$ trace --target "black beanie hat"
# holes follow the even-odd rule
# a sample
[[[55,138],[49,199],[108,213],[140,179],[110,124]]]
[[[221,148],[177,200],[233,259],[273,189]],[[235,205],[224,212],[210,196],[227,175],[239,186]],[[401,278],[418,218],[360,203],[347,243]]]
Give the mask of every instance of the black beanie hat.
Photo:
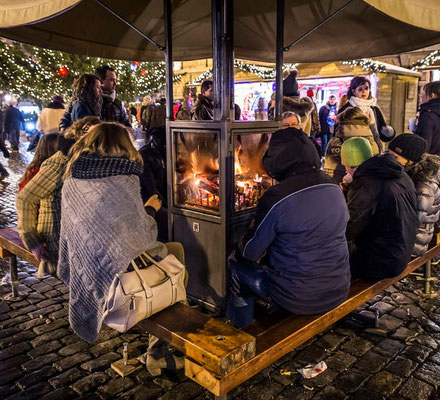
[[[416,134],[405,133],[399,135],[392,140],[389,145],[389,149],[408,160],[415,162],[417,162],[421,160],[423,154],[425,153],[427,144],[426,140],[420,136]]]

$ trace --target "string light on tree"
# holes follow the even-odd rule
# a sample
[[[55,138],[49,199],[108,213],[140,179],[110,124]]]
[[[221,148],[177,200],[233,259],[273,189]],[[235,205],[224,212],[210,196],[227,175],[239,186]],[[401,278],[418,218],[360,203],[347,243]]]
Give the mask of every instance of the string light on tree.
[[[15,93],[22,97],[32,97],[40,105],[48,103],[54,95],[63,95],[64,99],[69,100],[74,80],[84,73],[93,73],[96,67],[100,65],[108,65],[115,69],[118,77],[118,84],[117,88],[118,98],[124,101],[132,101],[134,96],[142,97],[146,94],[160,91],[165,85],[165,63],[136,61],[137,67],[136,71],[131,71],[129,61],[112,60],[71,54],[15,43],[10,44],[0,41],[0,89]],[[175,74],[174,81],[180,80],[183,74]]]

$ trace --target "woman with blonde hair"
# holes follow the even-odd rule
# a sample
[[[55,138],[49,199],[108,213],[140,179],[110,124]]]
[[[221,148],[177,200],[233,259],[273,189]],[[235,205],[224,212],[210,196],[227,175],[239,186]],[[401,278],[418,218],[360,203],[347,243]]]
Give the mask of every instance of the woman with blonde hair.
[[[81,137],[87,133],[89,127],[99,122],[98,117],[87,117],[75,122],[69,129],[65,136],[57,135],[56,153],[40,164],[39,172],[22,188],[16,199],[18,222],[18,231],[26,247],[39,258],[40,262],[37,275],[42,276],[49,274],[56,275],[58,256],[58,248],[61,213],[61,190],[63,183],[63,175],[69,158],[68,153],[71,146]],[[45,140],[50,135],[45,135],[41,140]]]
[[[96,342],[104,317],[105,303],[114,275],[127,269],[131,261],[147,250],[151,256],[167,256],[166,247],[161,243],[156,241],[157,233],[156,223],[152,215],[162,206],[156,195],[150,198],[144,206],[140,193],[139,176],[142,172],[142,158],[133,146],[126,128],[120,124],[107,122],[94,126],[89,133],[78,141],[71,150],[72,155],[66,170],[62,192],[62,214],[59,247],[58,275],[70,288],[70,297],[69,318],[72,329],[83,339],[89,342]]]

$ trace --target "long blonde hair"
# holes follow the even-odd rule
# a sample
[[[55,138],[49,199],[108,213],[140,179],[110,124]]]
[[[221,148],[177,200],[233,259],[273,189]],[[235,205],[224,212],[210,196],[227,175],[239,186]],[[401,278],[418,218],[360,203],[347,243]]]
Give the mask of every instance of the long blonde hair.
[[[70,159],[66,167],[64,178],[65,179],[71,175],[71,168],[74,162],[82,155],[93,155],[97,157],[108,157],[125,158],[143,164],[142,158],[139,153],[134,147],[131,141],[127,128],[119,123],[111,122],[103,122],[95,126],[85,135],[73,145],[70,151]]]

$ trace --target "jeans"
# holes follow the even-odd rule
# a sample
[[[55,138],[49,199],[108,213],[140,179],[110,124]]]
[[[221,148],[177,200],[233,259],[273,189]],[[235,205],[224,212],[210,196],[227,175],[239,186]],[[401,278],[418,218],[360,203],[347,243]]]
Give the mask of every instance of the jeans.
[[[251,323],[253,319],[255,299],[259,298],[270,302],[268,287],[268,281],[267,270],[259,264],[244,260],[237,260],[234,251],[229,258],[230,284],[229,293],[226,310],[226,315],[238,329]]]
[[[322,155],[325,156],[325,154],[330,135],[326,133],[322,133],[321,136],[322,146],[321,144],[322,151]]]

